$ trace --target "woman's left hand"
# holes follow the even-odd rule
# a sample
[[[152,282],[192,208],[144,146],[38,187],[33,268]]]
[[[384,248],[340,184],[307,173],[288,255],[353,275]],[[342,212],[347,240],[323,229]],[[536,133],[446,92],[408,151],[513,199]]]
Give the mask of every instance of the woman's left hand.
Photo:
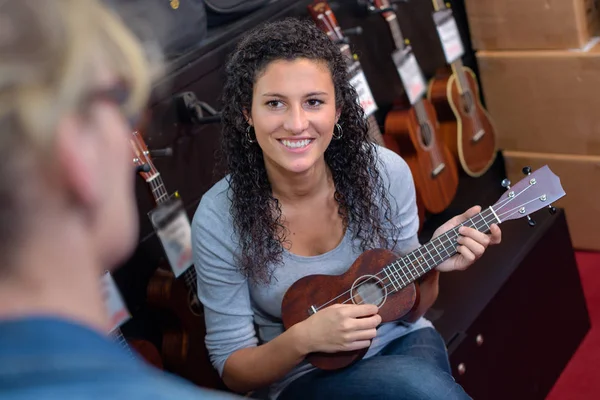
[[[440,264],[436,269],[443,272],[458,270],[465,270],[483,255],[488,245],[501,243],[501,229],[495,224],[490,224],[490,234],[484,234],[471,227],[463,226],[459,228],[459,233],[457,249],[458,253]],[[481,206],[474,206],[464,213],[454,217],[442,225],[434,232],[433,237],[434,238],[460,224],[480,212]]]

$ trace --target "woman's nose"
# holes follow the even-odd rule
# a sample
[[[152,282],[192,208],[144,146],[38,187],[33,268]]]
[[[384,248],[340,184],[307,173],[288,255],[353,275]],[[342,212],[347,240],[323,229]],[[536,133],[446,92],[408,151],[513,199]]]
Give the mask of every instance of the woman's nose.
[[[296,135],[303,133],[308,127],[309,123],[305,110],[299,105],[290,108],[285,120],[284,125],[284,129]]]

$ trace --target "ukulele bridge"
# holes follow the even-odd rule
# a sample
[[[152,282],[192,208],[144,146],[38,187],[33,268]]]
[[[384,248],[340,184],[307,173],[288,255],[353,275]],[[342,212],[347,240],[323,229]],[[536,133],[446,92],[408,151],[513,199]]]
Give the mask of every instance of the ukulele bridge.
[[[308,314],[311,315],[315,314],[318,310],[317,309],[314,305],[311,305],[308,311]]]
[[[485,134],[485,131],[482,129],[481,129],[473,136],[472,141],[473,143],[477,143]]]
[[[434,169],[432,173],[432,177],[435,177],[441,173],[445,168],[445,163],[439,163],[435,169]]]

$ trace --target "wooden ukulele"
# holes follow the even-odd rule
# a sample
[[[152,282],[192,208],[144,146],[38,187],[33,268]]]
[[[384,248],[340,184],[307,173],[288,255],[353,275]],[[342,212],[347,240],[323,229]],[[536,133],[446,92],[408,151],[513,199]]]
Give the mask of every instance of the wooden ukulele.
[[[123,334],[120,328],[117,328],[108,335],[125,350],[129,353],[131,357],[135,357],[134,352],[138,354],[148,363],[161,370],[163,367],[162,359],[156,347],[149,341],[141,339],[126,339]]]
[[[531,221],[529,214],[547,206],[552,214],[555,210],[550,204],[565,195],[559,179],[546,165],[532,173],[526,168],[528,175],[511,188],[508,181],[508,189],[496,203],[459,225],[437,237],[408,254],[399,258],[386,249],[376,249],[368,250],[361,254],[345,273],[337,276],[325,275],[310,275],[296,281],[285,293],[282,303],[282,318],[285,329],[308,318],[315,313],[333,304],[376,304],[383,323],[401,319],[412,311],[418,304],[418,286],[413,282],[455,254],[459,227],[465,225],[487,233],[491,224],[498,224],[510,220],[526,217]],[[307,361],[320,369],[331,370],[345,367],[362,358],[369,348],[359,350],[334,353],[312,353],[307,356]]]
[[[340,44],[340,50],[346,61],[349,76],[358,80],[362,77],[362,84],[366,87],[357,88],[357,91],[366,90],[370,92],[359,61],[354,56],[338,22],[329,5],[326,1],[316,0],[307,6],[309,13],[317,26],[326,33],[331,40]],[[368,132],[372,141],[382,146],[385,146],[383,136],[373,110],[367,115],[369,129]],[[373,106],[369,104],[362,104],[365,114]]]
[[[163,332],[161,351],[164,364],[166,369],[200,386],[204,387],[224,389],[225,387],[210,361],[204,342],[206,332],[203,308],[196,295],[196,273],[192,265],[177,279],[169,267],[164,265],[158,268],[150,279],[147,289],[147,301],[149,305],[163,311],[166,315],[167,325]],[[160,174],[154,165],[150,157],[150,153],[140,133],[136,131],[131,138],[136,151],[135,163],[142,168],[140,173],[149,185],[156,205],[160,205],[167,202],[170,198]]]
[[[459,57],[450,64],[451,72],[445,71],[438,72],[430,82],[427,96],[434,106],[440,119],[440,130],[442,138],[460,164],[465,173],[472,177],[478,177],[484,174],[494,162],[497,152],[495,131],[491,117],[481,103],[479,90],[478,81],[473,71],[462,64],[462,59]],[[446,9],[444,0],[432,0],[436,12],[444,10],[448,12],[446,18],[453,18],[450,9]],[[444,18],[441,14],[439,18]]]
[[[340,50],[346,61],[349,74],[349,76],[356,76],[357,71],[362,74],[362,69],[359,62],[352,53],[349,45],[336,18],[327,1],[321,0],[316,0],[307,6],[309,13],[317,26],[327,34],[330,39],[337,43],[340,43]],[[383,147],[386,147],[400,155],[397,142],[383,136],[378,123],[373,112],[368,116],[369,136],[372,141]],[[419,230],[422,228],[425,217],[424,207],[420,196],[417,192],[417,198],[420,224]],[[365,77],[364,85],[366,85],[368,90],[368,84]],[[363,105],[363,108],[368,109],[368,105]]]
[[[407,87],[407,82],[403,82],[407,96],[411,99],[412,107],[408,109],[393,109],[386,117],[384,129],[386,137],[390,136],[390,140],[396,141],[398,149],[410,168],[415,182],[416,190],[420,195],[426,210],[434,214],[439,213],[446,209],[454,198],[458,187],[458,176],[456,163],[449,150],[439,138],[437,117],[434,107],[425,97],[425,87],[414,85]],[[395,12],[390,8],[388,0],[373,0],[373,9],[384,10],[380,13],[389,25],[396,49],[393,55],[396,66],[412,66],[412,70],[418,71],[416,75],[421,75],[419,66],[411,51],[410,47],[406,46]]]

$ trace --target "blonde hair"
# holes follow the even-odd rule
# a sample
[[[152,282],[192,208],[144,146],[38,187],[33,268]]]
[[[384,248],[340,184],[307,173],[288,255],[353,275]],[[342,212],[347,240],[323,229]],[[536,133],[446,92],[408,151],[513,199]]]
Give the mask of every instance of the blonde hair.
[[[27,237],[26,226],[31,224],[28,208],[38,206],[41,200],[29,195],[30,183],[28,172],[43,165],[33,161],[39,158],[52,158],[51,148],[59,122],[64,115],[83,113],[85,109],[82,105],[98,90],[100,73],[107,70],[115,78],[125,83],[130,91],[123,110],[131,116],[144,108],[149,97],[154,73],[160,73],[160,59],[150,61],[146,48],[118,16],[97,0],[0,0],[0,266],[6,266],[16,244]],[[0,274],[8,272],[6,268],[0,268]]]
[[[52,140],[52,134],[60,117],[66,113],[74,112],[97,83],[92,80],[99,62],[118,78],[126,82],[130,90],[125,109],[130,115],[140,111],[148,100],[153,72],[141,43],[117,16],[97,0],[0,0],[0,130],[0,135],[16,134],[36,145],[47,143]],[[3,120],[12,119],[11,128],[19,132],[4,132]]]

